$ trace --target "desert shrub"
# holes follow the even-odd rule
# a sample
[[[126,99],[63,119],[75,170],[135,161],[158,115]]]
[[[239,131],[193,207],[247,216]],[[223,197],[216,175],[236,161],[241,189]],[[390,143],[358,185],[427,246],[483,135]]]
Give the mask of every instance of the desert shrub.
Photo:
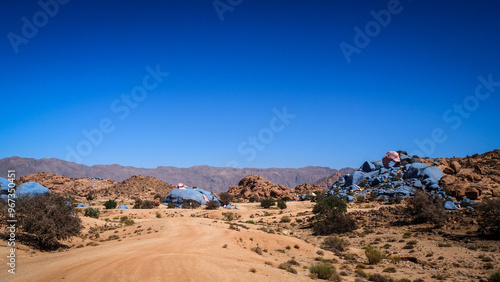
[[[256,202],[257,199],[254,197],[250,197],[249,200],[250,203],[252,203]]]
[[[282,210],[287,208],[287,205],[285,201],[283,200],[278,200],[277,203],[277,207],[281,209]]]
[[[365,247],[365,254],[368,260],[369,264],[378,264],[383,258],[383,253],[370,244],[369,245]]]
[[[218,197],[220,201],[221,201],[223,205],[227,205],[231,202],[233,201],[233,196],[227,192],[222,192],[224,193],[220,193]]]
[[[117,202],[114,200],[109,200],[105,202],[104,205],[106,209],[115,209],[117,206]]]
[[[443,201],[437,197],[422,191],[417,190],[413,198],[409,199],[406,207],[406,211],[408,215],[410,215],[415,223],[424,223],[429,222],[434,224],[437,226],[442,226],[445,222],[447,218],[443,204]]]
[[[168,210],[169,209],[173,209],[177,207],[176,206],[174,203],[169,202],[167,205]]]
[[[500,200],[496,199],[489,199],[484,201],[476,208],[479,212],[479,218],[478,222],[480,229],[479,229],[482,233],[490,235],[497,239],[500,239]]]
[[[161,203],[163,201],[164,197],[162,197],[162,195],[158,193],[156,193],[153,198],[153,200],[159,200],[157,201]]]
[[[317,264],[312,264],[309,268],[311,278],[318,279],[322,279],[332,281],[340,281],[340,277],[336,272],[336,271],[335,267],[330,264],[326,263],[315,263]]]
[[[410,238],[412,236],[412,232],[411,231],[407,231],[403,234],[403,238]]]
[[[350,215],[346,214],[347,206],[344,201],[336,196],[332,196],[325,197],[318,197],[317,204],[313,207],[313,211],[316,215],[313,220],[317,220],[313,224],[313,230],[315,234],[322,235],[329,235],[333,233],[343,233],[355,230],[357,226],[355,219]]]
[[[206,207],[207,210],[214,210],[219,208],[219,202],[215,200],[209,200],[211,201],[207,202]]]
[[[272,199],[265,199],[261,201],[261,206],[264,208],[270,208],[272,206],[276,205],[276,202]]]
[[[379,282],[389,282],[389,279],[388,279],[384,276],[380,274],[376,273],[371,275],[370,276],[368,280],[370,281]]]
[[[161,213],[157,212],[156,211],[156,216],[157,218],[161,218],[162,217]]]
[[[260,255],[264,254],[263,253],[262,248],[261,248],[258,246],[256,247],[251,248],[251,252],[252,251]]]
[[[94,197],[93,193],[88,193],[86,196],[86,200],[90,202],[90,201],[94,200],[95,197]]]
[[[388,267],[384,269],[383,272],[392,273],[396,273],[396,268],[394,267]]]
[[[297,270],[290,265],[289,263],[285,262],[286,263],[282,263],[277,267],[280,269],[286,270],[288,272],[295,274],[297,274]]]
[[[99,217],[100,211],[96,208],[86,208],[84,212],[84,216],[85,216],[98,219]]]
[[[325,239],[321,245],[323,249],[329,250],[335,252],[339,251],[341,252],[346,251],[348,247],[350,244],[347,240],[340,238],[336,236],[330,236],[326,238]]]
[[[128,216],[124,216],[120,218],[120,223],[124,224],[126,226],[130,226],[136,223],[135,222],[133,219],[128,218]]]
[[[291,218],[288,216],[284,216],[280,219],[280,223],[289,223],[291,222]]]
[[[135,202],[133,208],[136,209],[151,209],[155,207],[155,205],[154,201],[148,200],[144,200],[137,198],[136,197]]]
[[[195,200],[189,199],[184,199],[181,207],[184,209],[195,209],[201,206],[201,203]]]
[[[347,210],[347,204],[341,199],[334,195],[326,197],[319,197],[314,207],[313,208],[313,213],[320,216],[317,218],[325,217],[332,214],[337,213],[345,213]]]
[[[225,212],[227,213],[223,213],[223,215],[225,218],[225,220],[230,221],[232,221],[234,218],[234,213],[232,212]]]
[[[500,270],[497,270],[497,271],[491,274],[490,279],[491,281],[496,282],[500,282]]]
[[[283,197],[281,200],[285,201],[285,202],[293,200],[289,197],[287,196]]]
[[[79,234],[83,227],[80,218],[74,215],[74,211],[72,206],[67,204],[65,198],[59,195],[40,195],[42,196],[21,197],[17,199],[16,206],[16,215],[18,222],[18,227],[23,231],[32,235],[35,242],[36,247],[43,250],[48,250],[56,248],[58,244],[58,240],[65,240],[71,237]]]
[[[329,235],[333,233],[339,234],[352,231],[358,228],[355,219],[351,215],[343,213],[334,213],[321,220],[318,221],[313,224],[313,230],[315,234],[320,235]]]

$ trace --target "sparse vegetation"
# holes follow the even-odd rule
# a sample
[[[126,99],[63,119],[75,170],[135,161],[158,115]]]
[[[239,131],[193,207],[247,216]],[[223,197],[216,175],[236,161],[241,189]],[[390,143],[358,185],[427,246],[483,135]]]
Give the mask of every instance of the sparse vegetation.
[[[84,216],[85,216],[98,219],[99,217],[100,211],[96,208],[86,208],[84,212]]]
[[[311,278],[316,279],[322,279],[332,281],[340,281],[340,277],[336,272],[336,271],[335,267],[330,264],[326,263],[315,263],[317,264],[312,264],[309,268]]]
[[[291,222],[291,218],[288,216],[284,216],[280,219],[280,223],[289,223]]]
[[[143,200],[138,198],[134,200],[136,201],[135,202],[133,208],[136,209],[151,209],[155,207],[155,203],[153,201],[149,200]]]
[[[325,239],[321,245],[323,249],[324,249],[335,252],[341,252],[346,251],[348,247],[350,244],[347,240],[340,238],[337,236],[330,236],[326,238]]]
[[[286,263],[281,263],[278,268],[281,269],[286,270],[288,272],[295,274],[297,274],[297,270],[291,266],[288,262],[284,262]]]
[[[261,249],[259,246],[255,246],[257,247],[252,247],[251,250],[252,251],[260,255],[264,254],[263,253],[262,247]]]
[[[369,264],[377,264],[382,261],[383,257],[383,253],[373,246],[369,244],[365,248],[365,254],[368,260]]]

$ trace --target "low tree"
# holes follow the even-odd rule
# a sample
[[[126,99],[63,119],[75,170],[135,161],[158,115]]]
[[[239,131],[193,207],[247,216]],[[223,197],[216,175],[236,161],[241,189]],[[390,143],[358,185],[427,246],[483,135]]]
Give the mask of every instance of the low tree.
[[[34,236],[38,248],[45,250],[55,249],[58,245],[58,240],[66,240],[73,236],[78,235],[83,228],[81,221],[74,213],[73,206],[68,203],[65,198],[59,195],[43,195],[17,198],[16,207],[16,216],[18,221],[18,225],[21,230]]]
[[[219,206],[220,206],[218,201],[214,200],[209,200],[211,201],[207,202],[206,207],[207,210],[214,210],[219,208]]]
[[[264,208],[270,208],[272,206],[276,205],[276,203],[273,199],[269,198],[270,199],[265,199],[261,201],[261,206]]]
[[[220,193],[218,197],[221,202],[223,205],[227,205],[232,202],[234,197],[232,195],[227,192],[222,192],[224,193]]]
[[[500,199],[487,199],[482,202],[477,208],[479,214],[479,218],[478,222],[479,226],[479,231],[486,235],[490,235],[496,239],[500,239]]]

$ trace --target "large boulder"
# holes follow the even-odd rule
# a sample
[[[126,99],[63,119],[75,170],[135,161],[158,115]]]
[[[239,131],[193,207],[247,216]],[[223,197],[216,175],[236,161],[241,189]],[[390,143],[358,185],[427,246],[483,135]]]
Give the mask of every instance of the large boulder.
[[[437,167],[427,167],[420,173],[421,177],[425,179],[427,178],[431,178],[435,179],[439,181],[443,176],[443,172]]]
[[[457,173],[461,170],[461,166],[459,162],[457,161],[452,161],[450,165],[452,169],[453,169],[455,173]]]
[[[34,196],[45,195],[50,193],[50,190],[42,185],[36,182],[29,182],[22,184],[17,187],[16,192],[17,193],[15,193],[17,197],[22,196]]]
[[[355,171],[355,172],[348,174],[345,177],[345,186],[355,185],[359,185],[359,184],[364,178],[364,173],[360,171]]]
[[[391,161],[397,164],[401,162],[399,155],[400,154],[394,151],[390,151],[386,153],[382,159],[382,162],[384,167],[388,167]]]
[[[376,168],[375,164],[371,162],[365,161],[361,167],[360,169],[364,172],[371,172],[375,170],[376,170]]]
[[[421,174],[428,166],[422,163],[413,163],[407,167],[405,172],[404,175],[405,178],[420,178],[421,176]]]

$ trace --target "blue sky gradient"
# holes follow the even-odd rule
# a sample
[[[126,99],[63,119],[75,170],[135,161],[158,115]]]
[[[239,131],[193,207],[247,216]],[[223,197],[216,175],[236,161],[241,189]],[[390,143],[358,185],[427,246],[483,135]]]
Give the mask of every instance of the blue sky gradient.
[[[50,16],[37,1],[2,1],[0,53],[0,86],[3,108],[0,114],[0,158],[12,156],[67,159],[89,165],[115,163],[140,167],[172,166],[187,167],[197,165],[251,167],[301,167],[310,165],[337,168],[348,166],[357,167],[365,160],[379,159],[389,150],[401,149],[433,157],[465,156],[499,148],[500,64],[500,3],[496,1],[380,1],[217,1],[219,7],[229,7],[221,19],[212,1],[68,1],[42,0],[41,3],[57,3],[57,11]],[[371,13],[389,9],[387,5],[397,5],[399,10],[370,40],[368,44],[351,55],[349,64],[339,45],[343,42],[355,47],[356,26],[364,32],[367,24],[376,20]],[[157,82],[147,71],[148,67],[169,73],[140,101],[128,104],[121,99],[143,85],[143,78],[151,85]],[[46,13],[47,20],[30,39],[23,35],[23,16],[32,24],[43,19],[42,13]],[[99,129],[102,120],[110,122],[111,132],[94,135],[94,143],[81,132]],[[275,114],[285,109],[293,118],[283,120]],[[117,107],[127,107],[129,112],[124,119]],[[11,43],[14,35],[24,38],[24,43]],[[479,84],[480,88],[480,99],[474,94]],[[494,82],[481,84],[480,77]],[[79,155],[68,157],[71,149]],[[257,144],[251,142],[252,136],[256,136]]]

